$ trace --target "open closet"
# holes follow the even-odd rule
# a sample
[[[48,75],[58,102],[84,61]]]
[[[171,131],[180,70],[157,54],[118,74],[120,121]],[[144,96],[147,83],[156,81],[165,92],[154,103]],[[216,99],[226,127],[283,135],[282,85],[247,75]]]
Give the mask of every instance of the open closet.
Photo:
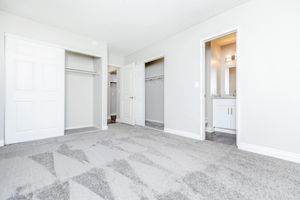
[[[120,91],[120,71],[118,67],[110,66],[108,68],[108,93],[107,98],[108,96],[107,113],[108,123],[114,123],[118,121],[119,121],[120,113]]]
[[[103,58],[90,55],[69,50],[49,44],[20,37],[6,34],[5,39],[6,95],[5,111],[5,144],[9,144],[60,136],[67,134],[96,130],[104,127],[103,122],[103,106],[103,89],[102,66]]]
[[[95,130],[101,127],[100,120],[100,112],[101,114],[100,106],[101,102],[100,97],[101,88],[100,79],[101,58],[70,51],[66,51],[65,56],[66,67],[65,80],[65,133],[68,134],[79,132],[83,132]]]
[[[145,64],[145,125],[152,128],[163,130],[164,128],[164,58],[162,58],[146,63]]]

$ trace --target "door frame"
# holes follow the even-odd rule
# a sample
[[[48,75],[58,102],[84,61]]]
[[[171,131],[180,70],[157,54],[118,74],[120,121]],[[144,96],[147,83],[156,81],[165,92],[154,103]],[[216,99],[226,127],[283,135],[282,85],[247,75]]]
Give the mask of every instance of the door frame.
[[[200,96],[200,115],[201,113],[200,120],[200,130],[201,140],[206,140],[205,121],[206,105],[205,101],[206,87],[205,81],[206,81],[206,56],[205,52],[206,48],[206,43],[208,42],[219,38],[233,33],[236,33],[236,52],[239,58],[240,58],[240,44],[239,27],[235,27],[235,28],[230,29],[212,34],[209,35],[209,36],[202,39],[200,45],[201,45],[200,56],[200,75],[201,79]],[[241,133],[240,128],[241,127],[240,122],[240,115],[241,111],[240,102],[240,77],[240,70],[241,68],[239,63],[239,59],[238,59],[236,61],[237,68],[236,71],[236,94],[237,92],[236,99],[236,143],[237,147],[239,146],[240,142]]]
[[[145,69],[146,67],[146,63],[147,63],[157,60],[161,59],[165,60],[163,62],[163,68],[164,78],[163,82],[164,90],[163,96],[164,94],[164,100],[163,104],[164,110],[163,108],[164,118],[163,122],[164,124],[164,130],[165,128],[165,116],[166,106],[165,108],[166,103],[165,96],[166,96],[165,83],[165,72],[166,60],[165,55],[160,55],[156,56],[146,59],[143,61],[144,67]],[[144,105],[145,120],[146,122],[146,98],[145,98]],[[146,97],[146,87],[144,93],[145,97]],[[144,77],[144,83],[145,81],[145,75]]]

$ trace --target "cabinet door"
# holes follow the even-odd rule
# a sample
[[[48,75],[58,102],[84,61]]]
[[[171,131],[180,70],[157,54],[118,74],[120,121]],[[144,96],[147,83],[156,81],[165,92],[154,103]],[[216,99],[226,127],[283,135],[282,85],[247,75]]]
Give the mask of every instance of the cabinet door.
[[[231,106],[230,111],[230,116],[231,114],[230,121],[230,129],[234,129],[235,131],[236,127],[236,106]]]
[[[230,129],[231,127],[230,118],[230,108],[226,105],[215,105],[213,109],[213,126],[216,127],[221,128],[225,128]]]

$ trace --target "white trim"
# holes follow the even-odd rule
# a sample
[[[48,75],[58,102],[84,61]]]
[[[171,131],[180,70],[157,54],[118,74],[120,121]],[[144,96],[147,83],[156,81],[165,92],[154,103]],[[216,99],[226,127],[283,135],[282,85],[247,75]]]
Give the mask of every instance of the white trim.
[[[164,132],[167,133],[176,135],[189,138],[197,140],[202,140],[201,135],[199,134],[194,133],[190,132],[182,131],[173,129],[165,128],[164,127]]]
[[[250,144],[242,143],[238,145],[238,148],[241,150],[247,151],[264,155],[281,159],[297,163],[300,163],[300,154],[284,151],[272,148],[261,146]]]
[[[65,127],[64,131],[65,130],[67,130],[78,129],[84,128],[97,127],[94,125],[85,125],[83,126],[77,126],[69,127]]]
[[[79,50],[80,49],[71,48],[61,45],[54,43],[52,43],[45,41],[37,39],[38,40],[34,39],[28,38],[24,36],[14,34],[6,32],[4,33],[5,37],[9,36],[9,37],[26,41],[30,42],[34,42],[40,45],[46,45],[50,47],[53,47],[63,49],[67,51],[71,51],[77,53],[83,54],[91,56],[98,58],[102,58],[104,57],[103,55],[95,54],[94,52]],[[104,44],[102,45],[107,45],[101,41],[98,41]]]
[[[165,59],[164,55],[158,55],[156,56],[146,58],[148,59],[144,59],[143,63],[144,61],[144,64],[154,61],[164,58]]]
[[[225,129],[221,128],[216,128],[215,126],[214,131],[219,132],[225,133],[229,134],[236,135],[236,130]]]
[[[0,147],[4,146],[4,140],[0,140]]]
[[[163,124],[164,122],[165,121],[160,121],[149,119],[145,119],[145,121],[154,122],[155,123],[159,123]]]
[[[239,48],[239,27],[236,27],[231,29],[214,34],[202,39],[200,45],[201,45],[200,56],[199,63],[200,61],[200,76],[202,80],[201,81],[200,94],[200,111],[201,115],[200,126],[200,133],[202,140],[205,140],[206,136],[205,131],[206,130],[205,123],[206,118],[205,115],[205,85],[205,74],[206,76],[205,67],[205,61],[206,63],[205,54],[205,43],[207,42],[232,33],[236,33],[236,49],[237,55],[240,55]],[[237,85],[236,92],[237,90],[236,103],[236,139],[237,146],[240,142],[240,122],[239,118],[241,109],[240,106],[240,94],[239,89],[240,81],[239,76],[241,67],[237,67]],[[239,66],[238,63],[239,58],[237,61],[237,66]]]
[[[108,125],[103,125],[105,126],[102,126],[101,130],[108,130]]]
[[[111,66],[112,67],[121,68],[123,65],[116,64],[108,63],[108,67]]]

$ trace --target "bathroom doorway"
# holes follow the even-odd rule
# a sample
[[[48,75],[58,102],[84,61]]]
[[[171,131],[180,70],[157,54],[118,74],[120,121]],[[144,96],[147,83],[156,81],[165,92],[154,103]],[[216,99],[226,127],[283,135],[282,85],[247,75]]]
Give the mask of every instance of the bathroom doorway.
[[[204,44],[205,61],[204,65],[205,77],[205,119],[205,138],[207,140],[230,145],[236,145],[237,125],[237,94],[237,68],[238,70],[237,61],[238,57],[237,52],[237,32],[233,32],[224,34],[205,41]]]

